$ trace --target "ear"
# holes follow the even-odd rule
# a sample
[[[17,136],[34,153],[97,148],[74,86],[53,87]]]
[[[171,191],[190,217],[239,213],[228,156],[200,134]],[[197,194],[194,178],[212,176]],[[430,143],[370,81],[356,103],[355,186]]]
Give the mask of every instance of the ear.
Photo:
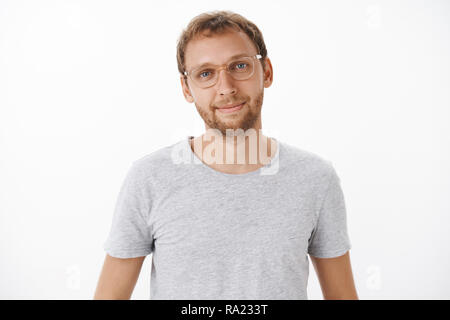
[[[265,70],[263,71],[264,73],[264,87],[266,88],[270,87],[273,81],[273,68],[270,59],[267,57],[266,56],[265,63]]]
[[[180,75],[180,78],[182,89],[183,94],[187,102],[188,101],[190,103],[194,102],[194,99],[192,95],[189,87],[187,83],[187,79],[182,75]]]

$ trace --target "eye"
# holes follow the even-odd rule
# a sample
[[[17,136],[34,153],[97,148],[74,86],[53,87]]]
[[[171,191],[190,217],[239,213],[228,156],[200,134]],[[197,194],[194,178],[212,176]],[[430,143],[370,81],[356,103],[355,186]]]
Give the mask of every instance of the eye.
[[[232,63],[231,62],[230,69],[231,71],[240,72],[245,72],[249,70],[250,68],[249,63],[241,60],[242,61],[236,61]]]
[[[213,70],[209,69],[206,69],[199,71],[194,74],[195,78],[199,80],[206,80],[210,79],[213,75]]]
[[[203,78],[208,76],[210,74],[207,74],[211,72],[208,71],[204,71],[200,73],[199,76],[199,77]]]

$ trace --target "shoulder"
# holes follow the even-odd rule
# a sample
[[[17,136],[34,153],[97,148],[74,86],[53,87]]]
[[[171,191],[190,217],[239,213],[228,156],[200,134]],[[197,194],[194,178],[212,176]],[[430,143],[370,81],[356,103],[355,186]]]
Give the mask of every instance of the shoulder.
[[[173,172],[174,161],[173,156],[173,151],[175,147],[182,144],[182,141],[180,141],[170,145],[160,148],[144,155],[132,161],[130,170],[133,174],[141,179],[146,180],[151,177],[154,178],[159,175],[163,175],[168,173]]]
[[[170,160],[171,152],[172,145],[164,147],[160,148],[141,157],[136,159],[133,161],[133,165],[139,167],[143,168],[151,166],[158,166],[163,165],[167,163],[167,160]]]
[[[286,166],[292,168],[300,173],[309,175],[318,176],[329,176],[334,174],[334,168],[332,162],[322,156],[315,153],[293,145],[283,142],[281,144],[282,155],[280,160],[285,162]]]

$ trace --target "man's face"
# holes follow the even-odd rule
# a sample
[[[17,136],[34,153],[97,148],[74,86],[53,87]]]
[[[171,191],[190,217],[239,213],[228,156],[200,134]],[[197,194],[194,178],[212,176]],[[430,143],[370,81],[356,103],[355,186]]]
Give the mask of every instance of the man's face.
[[[269,87],[272,82],[272,68],[270,60],[266,57],[266,71],[264,72],[260,61],[255,59],[255,69],[253,74],[248,80],[236,80],[225,70],[219,71],[217,83],[213,86],[206,88],[199,88],[189,77],[187,86],[184,79],[180,77],[183,89],[183,94],[188,102],[194,102],[199,113],[206,125],[206,129],[213,128],[221,131],[224,136],[227,128],[235,130],[240,128],[245,131],[250,128],[261,129],[261,109],[263,101],[264,87]],[[210,37],[199,37],[192,40],[187,44],[185,55],[185,65],[188,72],[205,62],[215,65],[220,65],[228,63],[232,56],[240,54],[251,56],[258,54],[255,46],[245,33],[232,30],[223,34],[215,34]],[[242,102],[246,102],[240,110],[224,113],[219,108],[227,105],[236,105]]]

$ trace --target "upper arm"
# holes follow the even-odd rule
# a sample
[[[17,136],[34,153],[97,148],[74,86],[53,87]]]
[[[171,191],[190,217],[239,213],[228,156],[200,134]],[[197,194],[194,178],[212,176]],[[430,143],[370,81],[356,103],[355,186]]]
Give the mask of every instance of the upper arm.
[[[318,258],[310,255],[311,259],[313,265],[320,283],[323,295],[325,300],[340,299],[348,300],[353,299],[358,299],[353,277],[350,260],[349,251],[348,251],[343,255],[332,258]]]
[[[133,258],[116,258],[106,254],[106,255],[94,297],[95,300],[100,299],[130,299],[132,293],[140,273],[141,268],[145,258],[144,256]]]

